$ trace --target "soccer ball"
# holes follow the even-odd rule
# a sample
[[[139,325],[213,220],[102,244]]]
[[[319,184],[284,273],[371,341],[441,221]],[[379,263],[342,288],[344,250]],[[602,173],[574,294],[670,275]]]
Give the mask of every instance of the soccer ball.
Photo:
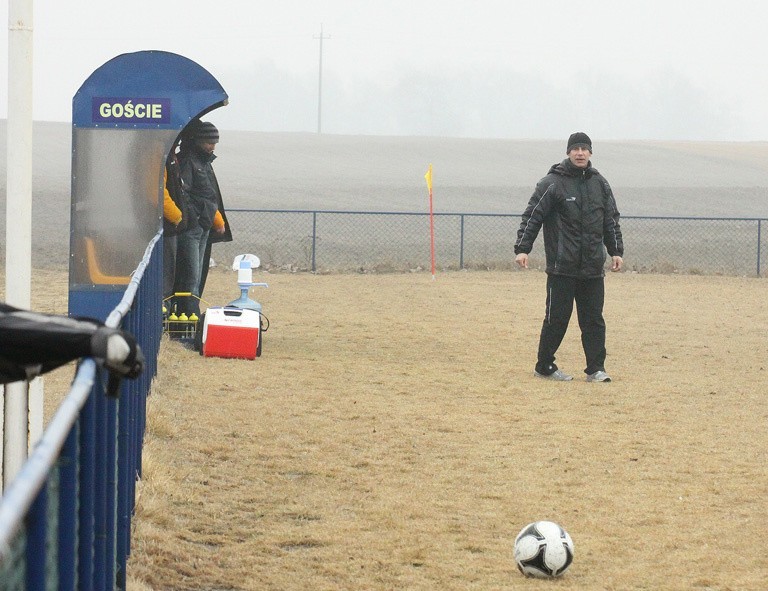
[[[557,577],[563,574],[571,564],[574,554],[574,544],[569,534],[559,525],[550,521],[538,521],[525,526],[516,537],[514,545],[514,559],[519,569],[524,575],[543,578]]]

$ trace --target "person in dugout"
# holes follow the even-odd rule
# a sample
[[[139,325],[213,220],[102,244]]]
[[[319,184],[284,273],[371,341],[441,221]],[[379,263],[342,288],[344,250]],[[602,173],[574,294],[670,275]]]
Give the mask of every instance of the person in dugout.
[[[189,293],[193,295],[185,303],[179,302],[179,309],[188,315],[200,313],[198,298],[202,297],[206,282],[210,260],[212,242],[232,241],[232,234],[225,212],[221,192],[212,164],[216,156],[214,152],[219,141],[219,130],[211,123],[195,119],[184,131],[178,155],[180,175],[189,212],[186,227],[177,235],[176,271],[173,292],[178,293]]]

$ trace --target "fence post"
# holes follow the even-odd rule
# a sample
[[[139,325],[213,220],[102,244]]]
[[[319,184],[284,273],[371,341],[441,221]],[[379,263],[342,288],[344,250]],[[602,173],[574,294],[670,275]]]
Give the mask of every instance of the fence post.
[[[58,551],[58,565],[59,577],[58,588],[62,591],[76,591],[78,564],[77,553],[78,519],[76,508],[78,503],[79,485],[78,477],[79,471],[79,464],[80,420],[78,419],[73,426],[65,442],[60,458],[60,485]]]
[[[27,589],[46,589],[47,566],[49,549],[47,547],[48,517],[48,482],[46,482],[41,489],[32,505],[28,514],[28,540],[26,551],[27,570],[26,577]]]
[[[136,404],[132,396],[121,396],[117,402],[118,407],[117,414],[117,476],[118,482],[117,515],[117,528],[116,551],[117,555],[116,576],[116,587],[124,590],[126,575],[125,570],[130,547],[131,514],[134,507],[131,497],[136,478],[135,465],[135,443],[132,427],[134,423],[135,409]]]
[[[758,219],[757,247],[757,277],[760,277],[761,271],[761,219]]]
[[[316,271],[316,237],[317,215],[317,211],[313,211],[313,218],[312,241],[312,261],[311,265],[313,274]]]
[[[459,268],[464,270],[464,231],[465,215],[461,213],[460,218],[460,263]]]
[[[80,471],[78,475],[79,482],[78,493],[78,530],[77,534],[78,556],[77,562],[78,570],[77,578],[78,582],[77,588],[82,591],[93,591],[94,561],[94,528],[95,480],[96,410],[95,389],[90,392],[81,412],[79,452],[79,463]]]

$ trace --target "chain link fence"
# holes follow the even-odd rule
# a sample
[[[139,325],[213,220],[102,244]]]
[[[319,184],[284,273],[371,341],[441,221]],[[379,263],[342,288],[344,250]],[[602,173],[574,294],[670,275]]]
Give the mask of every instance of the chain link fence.
[[[213,258],[224,265],[239,254],[252,253],[260,257],[264,268],[294,271],[329,272],[398,272],[430,269],[430,216],[424,213],[298,210],[266,210],[234,209],[227,212],[234,236],[234,242],[214,245]],[[623,216],[621,222],[626,250],[625,270],[650,273],[711,274],[742,276],[763,276],[768,245],[763,231],[766,220],[755,218],[707,218]],[[514,270],[514,246],[520,214],[436,213],[434,217],[435,252],[436,267],[441,270],[476,269]],[[544,269],[543,237],[539,235],[529,262],[533,268]]]

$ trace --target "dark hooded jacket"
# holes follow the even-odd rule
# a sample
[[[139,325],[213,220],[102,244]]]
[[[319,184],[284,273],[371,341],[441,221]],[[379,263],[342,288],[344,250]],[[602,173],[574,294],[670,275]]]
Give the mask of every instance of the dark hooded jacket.
[[[197,220],[200,226],[207,229],[211,228],[218,210],[224,222],[225,230],[222,235],[212,231],[209,237],[209,242],[223,242],[232,241],[232,235],[226,215],[220,190],[212,164],[216,156],[205,152],[193,145],[190,149],[184,141],[179,155],[180,171],[181,179],[186,192],[192,217]]]
[[[590,163],[585,170],[574,166],[568,158],[560,163],[553,165],[546,176],[539,181],[523,215],[514,249],[516,254],[531,252],[535,240],[543,224],[547,273],[580,278],[592,278],[603,277],[607,250],[609,256],[623,256],[623,243],[619,221],[620,215],[611,189],[607,181]]]
[[[213,243],[222,242],[231,242],[233,237],[224,206],[221,191],[212,164],[216,157],[214,153],[209,154],[195,145],[194,139],[190,137],[182,141],[179,156],[181,178],[193,217],[202,228],[211,228],[218,215],[224,227],[224,232],[220,234],[214,231],[209,231],[203,260],[208,261],[211,255],[211,248]],[[199,288],[199,294],[204,293],[209,268],[207,264],[202,266]]]

